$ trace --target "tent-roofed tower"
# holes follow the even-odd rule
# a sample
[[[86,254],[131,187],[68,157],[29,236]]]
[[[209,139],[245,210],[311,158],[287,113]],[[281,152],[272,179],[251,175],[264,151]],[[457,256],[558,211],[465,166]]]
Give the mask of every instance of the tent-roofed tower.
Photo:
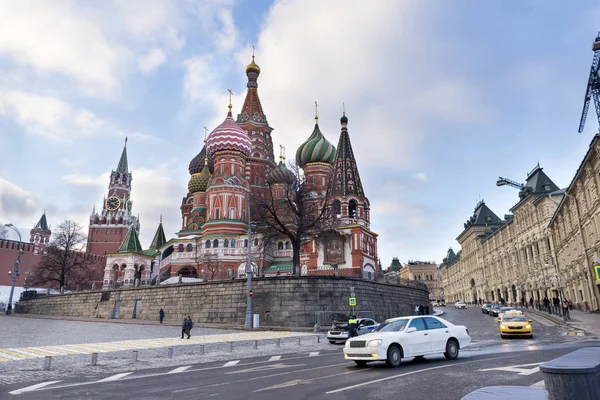
[[[263,110],[261,102],[258,93],[258,77],[261,71],[260,67],[256,64],[253,55],[252,60],[246,68],[246,74],[248,79],[246,96],[240,113],[238,114],[236,122],[248,135],[252,144],[252,148],[247,161],[247,169],[248,173],[251,178],[250,183],[251,190],[254,194],[261,195],[266,195],[268,192],[268,185],[266,179],[269,172],[276,167],[274,159],[274,155],[272,135],[273,128],[269,126],[266,115]]]
[[[51,234],[51,231],[47,222],[45,211],[37,223],[34,227],[30,232],[30,242],[41,247],[46,246],[49,242]]]

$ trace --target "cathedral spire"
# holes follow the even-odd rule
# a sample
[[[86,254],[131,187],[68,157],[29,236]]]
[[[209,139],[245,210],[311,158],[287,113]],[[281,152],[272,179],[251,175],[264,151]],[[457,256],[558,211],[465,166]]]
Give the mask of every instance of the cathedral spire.
[[[118,164],[116,172],[123,173],[127,173],[128,171],[128,165],[126,148],[127,142],[127,136],[125,139],[125,143],[123,151]]]
[[[136,252],[141,253],[143,250],[140,242],[138,236],[137,232],[133,223],[130,227],[126,236],[123,240],[117,252],[120,253],[131,253]]]
[[[343,111],[343,115],[340,120],[341,126],[341,132],[335,158],[335,168],[334,177],[332,181],[333,194],[344,196],[355,195],[360,197],[364,197],[364,193],[355,158],[353,152],[347,128],[348,119]]]
[[[252,60],[246,68],[246,74],[248,78],[247,87],[247,93],[241,112],[237,118],[237,123],[251,122],[268,126],[268,125],[258,94],[257,89],[258,85],[257,80],[260,73],[260,67],[255,62],[253,54]]]
[[[162,213],[161,215],[159,225],[152,241],[150,247],[150,249],[158,249],[164,245],[167,242],[163,227],[162,220]]]

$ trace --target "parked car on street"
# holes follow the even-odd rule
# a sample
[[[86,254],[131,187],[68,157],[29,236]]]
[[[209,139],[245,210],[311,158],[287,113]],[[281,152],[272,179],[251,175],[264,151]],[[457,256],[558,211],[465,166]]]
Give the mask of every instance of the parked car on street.
[[[462,325],[455,325],[444,319],[432,316],[415,316],[388,319],[371,333],[347,340],[343,351],[345,359],[353,360],[358,366],[363,366],[372,361],[385,361],[389,367],[395,367],[399,365],[402,358],[422,358],[427,355],[443,353],[447,359],[454,359],[459,355],[459,350],[470,345],[471,339],[467,328]]]
[[[498,305],[494,305],[489,309],[488,313],[490,316],[494,316],[497,317],[499,311],[501,307],[502,309],[502,305],[496,304]]]
[[[516,315],[510,312],[505,314],[502,318],[499,326],[500,334],[501,338],[506,338],[510,336],[523,336],[533,338],[532,320],[528,319],[523,315]]]
[[[493,305],[490,303],[486,303],[482,305],[482,313],[488,314],[490,309],[491,309]]]
[[[334,322],[331,327],[327,334],[327,338],[330,343],[342,342],[348,340],[348,334],[349,330],[347,321],[349,317],[343,322]],[[359,326],[357,331],[358,335],[362,335],[371,332],[379,326],[379,323],[374,320],[370,318],[357,318]]]
[[[457,301],[455,304],[455,308],[458,309],[466,309],[467,307],[466,303],[462,301]]]

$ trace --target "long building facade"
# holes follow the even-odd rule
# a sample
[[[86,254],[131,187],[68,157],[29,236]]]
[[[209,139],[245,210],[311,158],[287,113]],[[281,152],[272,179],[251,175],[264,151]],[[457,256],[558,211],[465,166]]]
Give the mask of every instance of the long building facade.
[[[138,240],[139,222],[131,213],[130,188],[132,177],[127,168],[125,149],[117,170],[112,173],[108,196],[100,213],[93,212],[90,221],[90,240],[101,243],[90,243],[90,248],[107,249],[99,234],[112,232],[122,238],[120,243],[110,242],[111,251],[105,253],[107,258],[103,284],[103,289],[195,280],[246,278],[247,248],[251,247],[252,273],[264,276],[289,275],[293,273],[293,252],[290,240],[286,236],[268,237],[258,234],[248,242],[249,199],[284,196],[286,186],[292,186],[297,176],[286,166],[284,153],[280,155],[279,163],[275,163],[272,138],[273,128],[269,125],[258,94],[258,78],[261,71],[253,59],[246,68],[247,90],[242,109],[234,120],[231,103],[224,121],[206,137],[204,146],[189,164],[190,180],[181,204],[181,225],[176,237],[167,240],[160,222],[150,248],[144,250]],[[311,201],[326,202],[331,211],[331,234],[304,239],[299,266],[302,275],[327,275],[358,276],[374,280],[380,271],[377,255],[377,234],[370,230],[370,203],[364,192],[350,140],[347,117],[343,115],[340,120],[341,127],[337,150],[322,133],[316,115],[313,132],[296,152],[296,162],[311,193]]]
[[[599,310],[598,282],[592,275],[592,265],[598,256],[598,229],[600,225],[600,209],[598,199],[598,186],[590,185],[591,168],[581,181],[576,178],[568,189],[562,190],[548,177],[538,165],[527,177],[519,192],[519,201],[510,209],[511,213],[501,219],[481,200],[477,205],[473,214],[464,225],[464,229],[457,238],[461,249],[457,254],[450,248],[441,265],[444,295],[448,301],[521,303],[525,301],[539,303],[545,298],[559,297],[572,301],[577,308],[587,310]],[[589,188],[597,194],[593,202],[586,202],[585,213],[579,213],[574,199],[592,198]],[[585,181],[587,186],[578,183]]]

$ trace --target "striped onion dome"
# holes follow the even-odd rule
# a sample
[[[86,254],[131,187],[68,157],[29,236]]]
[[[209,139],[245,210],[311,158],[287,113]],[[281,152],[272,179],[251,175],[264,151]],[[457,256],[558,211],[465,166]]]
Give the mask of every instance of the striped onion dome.
[[[188,189],[189,193],[204,192],[206,191],[207,187],[212,175],[209,169],[206,164],[208,164],[205,159],[204,165],[200,173],[195,173],[192,175],[188,184]]]
[[[188,169],[191,176],[192,175],[201,172],[203,168],[206,156],[206,146],[203,146],[202,150],[190,161]],[[209,168],[212,174],[214,170],[214,163],[210,160],[208,160]]]
[[[230,106],[227,116],[223,123],[221,124],[211,132],[206,141],[206,145],[209,158],[216,152],[224,150],[229,150],[238,151],[248,156],[251,154],[252,146],[249,136],[236,123],[233,119]]]
[[[267,177],[268,184],[286,184],[290,185],[293,184],[296,178],[293,172],[286,168],[285,163],[281,160],[277,166],[277,167],[270,171]]]
[[[334,164],[336,148],[324,137],[319,128],[318,123],[316,123],[312,134],[298,149],[296,153],[296,162],[299,167],[304,168],[305,165],[312,163],[319,163],[317,162],[332,164]]]

